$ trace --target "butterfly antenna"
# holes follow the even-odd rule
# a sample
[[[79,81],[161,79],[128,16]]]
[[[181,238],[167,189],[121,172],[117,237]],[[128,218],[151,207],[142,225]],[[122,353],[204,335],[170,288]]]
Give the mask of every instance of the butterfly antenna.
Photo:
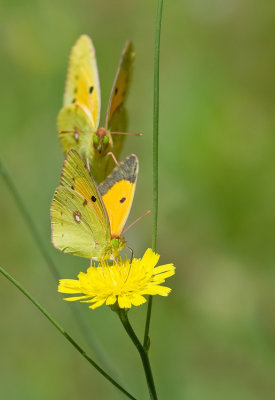
[[[142,136],[142,134],[140,133],[133,133],[119,132],[109,132],[112,134],[125,135],[138,136]]]
[[[112,156],[113,159],[116,165],[119,166],[119,164],[116,158],[112,152],[108,152],[107,155],[108,157],[108,155]]]
[[[76,129],[72,130],[60,130],[59,133],[92,133],[92,130],[81,130]]]
[[[150,214],[151,210],[148,210],[146,213],[138,218],[133,222],[124,230],[123,229],[123,233],[124,233],[129,229],[143,218],[149,214]]]

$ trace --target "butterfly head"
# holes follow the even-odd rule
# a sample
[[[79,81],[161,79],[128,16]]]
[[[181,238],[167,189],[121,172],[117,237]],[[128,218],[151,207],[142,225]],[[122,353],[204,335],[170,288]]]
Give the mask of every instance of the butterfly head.
[[[124,238],[125,237],[119,236],[121,237],[114,237],[111,242],[112,246],[112,255],[115,257],[117,257],[121,251],[125,246],[126,242]]]
[[[112,143],[112,139],[110,134],[109,131],[104,128],[98,128],[96,132],[94,133],[93,138],[93,145],[96,151],[100,154],[105,154]]]

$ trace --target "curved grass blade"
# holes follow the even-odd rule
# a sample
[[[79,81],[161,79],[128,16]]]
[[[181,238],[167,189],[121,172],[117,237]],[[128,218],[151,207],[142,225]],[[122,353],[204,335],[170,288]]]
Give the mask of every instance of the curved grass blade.
[[[9,275],[7,271],[0,266],[0,272],[30,300],[35,306],[50,322],[73,346],[95,369],[111,383],[129,398],[133,400],[138,400],[134,397],[126,390],[120,385],[108,374],[89,356],[87,354],[69,334],[65,331],[51,315],[47,312],[45,308],[36,301],[27,290],[23,288],[19,282],[14,279],[11,275]]]
[[[35,241],[40,252],[49,268],[51,273],[56,281],[59,281],[60,277],[57,266],[50,255],[37,227],[28,210],[24,203],[23,199],[12,178],[8,170],[0,159],[0,172],[7,186],[11,193],[22,216],[25,220]],[[115,368],[110,365],[110,363],[98,344],[95,337],[94,337],[91,329],[89,329],[87,325],[79,311],[75,308],[68,304],[73,315],[83,335],[86,339],[96,356],[102,363],[105,367],[107,369],[117,376]]]

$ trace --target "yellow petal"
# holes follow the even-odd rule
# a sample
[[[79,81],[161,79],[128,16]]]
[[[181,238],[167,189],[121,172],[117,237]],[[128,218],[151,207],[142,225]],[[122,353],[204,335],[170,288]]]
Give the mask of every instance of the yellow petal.
[[[137,294],[133,296],[131,300],[131,301],[134,306],[138,306],[146,302],[146,299],[142,296]]]
[[[106,305],[111,305],[115,303],[117,299],[116,296],[109,296],[106,301]]]
[[[168,271],[168,272],[157,275],[153,277],[152,278],[152,282],[157,283],[159,284],[164,282],[166,278],[167,278],[174,275],[176,273],[173,271]]]
[[[156,295],[166,296],[170,293],[171,289],[167,287],[163,286],[151,286],[145,291],[147,292],[143,292],[143,294]]]
[[[154,275],[162,273],[168,271],[173,270],[174,272],[175,268],[173,264],[167,264],[165,265],[159,266],[154,268]]]
[[[72,297],[64,298],[64,300],[69,301],[75,301],[79,300],[90,297],[88,296],[79,296],[75,297]]]
[[[78,280],[68,279],[61,279],[59,282],[58,291],[62,293],[81,293],[80,285]]]
[[[131,308],[131,303],[128,296],[122,295],[123,296],[118,296],[118,303],[120,308]]]
[[[147,266],[147,268],[154,267],[157,263],[159,259],[160,256],[152,251],[152,249],[148,248],[150,249],[147,249],[141,261],[142,263],[143,264]]]
[[[89,308],[94,309],[102,305],[103,303],[104,305],[105,299],[104,299],[97,301],[97,302],[90,306],[89,307]]]

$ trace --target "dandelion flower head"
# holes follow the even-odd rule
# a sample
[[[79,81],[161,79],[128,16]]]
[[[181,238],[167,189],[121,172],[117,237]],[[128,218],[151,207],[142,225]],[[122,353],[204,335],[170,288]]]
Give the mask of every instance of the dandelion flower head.
[[[94,309],[105,304],[110,306],[117,304],[119,308],[131,308],[131,306],[138,306],[146,302],[144,295],[157,295],[166,296],[170,293],[171,289],[161,285],[165,279],[175,274],[175,268],[173,264],[168,264],[160,266],[156,266],[159,259],[159,255],[154,253],[151,249],[147,249],[144,255],[141,259],[134,258],[131,264],[128,259],[124,260],[119,260],[111,265],[105,262],[100,263],[97,267],[91,265],[86,273],[80,272],[77,280],[71,279],[61,279],[59,284],[58,291],[62,293],[71,294],[78,294],[78,297],[68,297],[64,300],[71,301],[79,300],[82,302],[92,303],[89,308]]]

